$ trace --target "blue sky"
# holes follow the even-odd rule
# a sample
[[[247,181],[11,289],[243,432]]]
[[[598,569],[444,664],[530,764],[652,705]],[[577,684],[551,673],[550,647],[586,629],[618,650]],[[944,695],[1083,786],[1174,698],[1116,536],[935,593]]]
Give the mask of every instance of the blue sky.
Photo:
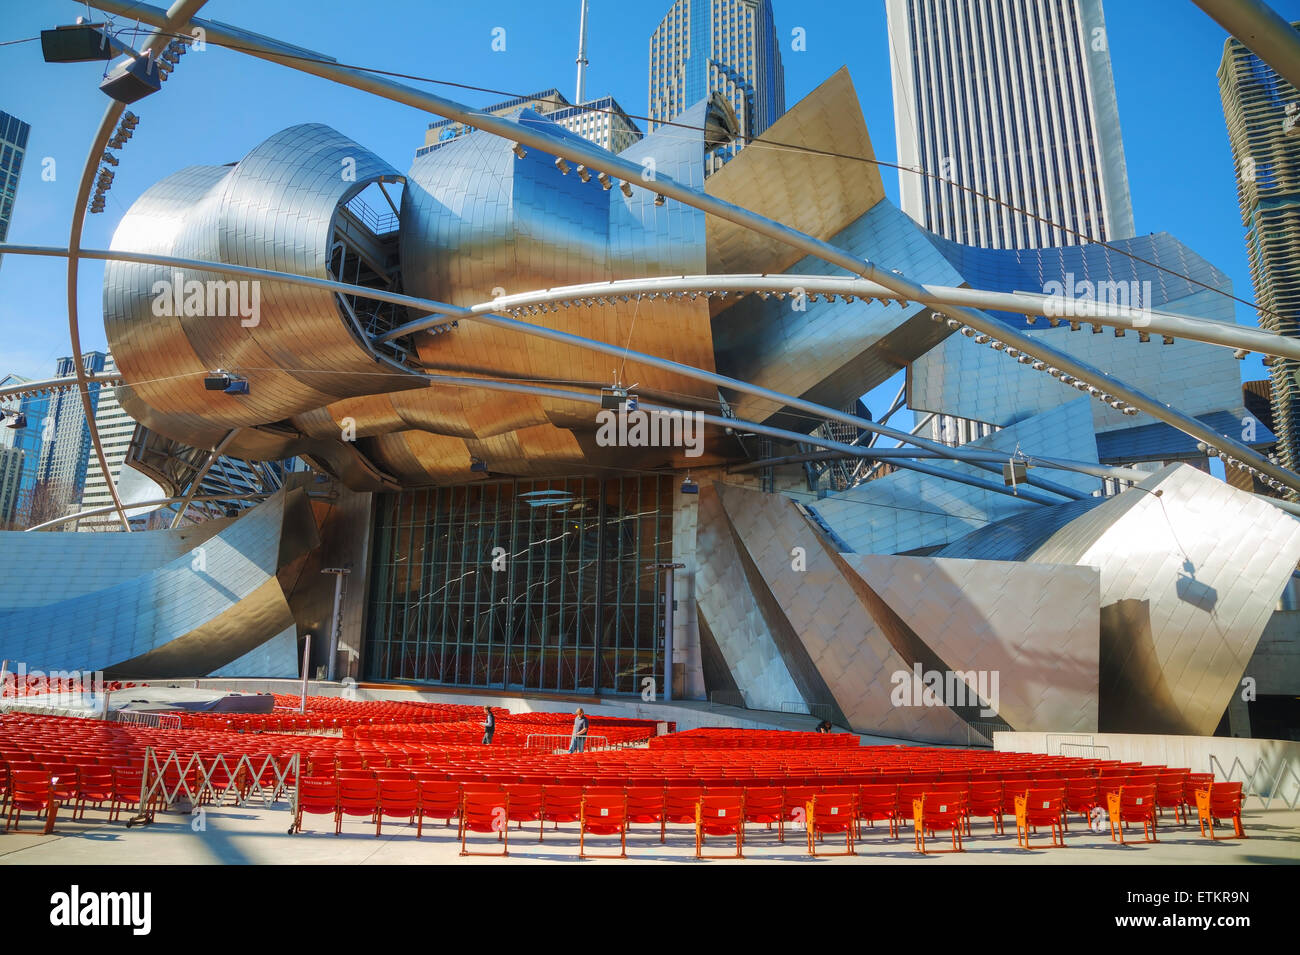
[[[1137,232],[1169,230],[1231,276],[1238,296],[1253,299],[1229,149],[1216,80],[1225,33],[1189,0],[1108,0],[1106,14]],[[354,63],[523,94],[554,85],[573,95],[579,0],[482,0],[476,3],[403,0],[289,2],[285,0],[211,0],[203,14]],[[432,116],[211,46],[185,57],[161,92],[135,105],[141,125],[123,151],[105,214],[89,217],[85,246],[106,247],[125,208],[150,184],[185,165],[231,163],[275,130],[298,122],[327,122],[405,170]],[[44,65],[37,42],[0,47],[0,108],[33,124],[9,242],[66,246],[76,180],[107,98],[96,88],[102,71],[99,64]],[[884,7],[878,0],[773,0],[778,31],[783,38],[788,104],[793,104],[843,64],[850,68],[878,159],[892,161],[896,154]],[[66,333],[63,262],[8,256],[0,269],[0,372],[46,378],[69,348]],[[612,94],[630,114],[647,112],[647,42],[669,2],[634,3],[590,0],[588,96]],[[68,0],[0,0],[0,42],[36,36],[41,29],[73,21],[85,8]],[[104,347],[100,299],[102,266],[83,265],[79,297],[84,348]],[[436,86],[432,90],[472,105],[488,105],[496,96]],[[1289,19],[1300,18],[1300,0],[1273,0],[1274,9]],[[797,26],[806,33],[806,52],[792,52],[789,39]],[[1242,363],[1245,378],[1264,377],[1257,356]],[[492,52],[493,29],[505,28],[505,52]],[[887,193],[897,199],[897,174],[883,170]],[[1239,305],[1237,322],[1255,324],[1254,313]],[[894,390],[872,402],[877,415]],[[52,159],[53,181],[41,176]]]

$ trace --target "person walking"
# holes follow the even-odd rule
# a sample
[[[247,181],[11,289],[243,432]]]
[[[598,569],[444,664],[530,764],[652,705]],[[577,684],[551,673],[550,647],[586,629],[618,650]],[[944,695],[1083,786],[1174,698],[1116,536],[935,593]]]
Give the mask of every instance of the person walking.
[[[588,719],[580,706],[576,711],[569,753],[583,752],[588,731]]]
[[[492,740],[495,729],[495,720],[494,715],[490,706],[485,706],[484,709],[486,714],[484,726],[484,733],[482,741],[482,745],[490,745]]]

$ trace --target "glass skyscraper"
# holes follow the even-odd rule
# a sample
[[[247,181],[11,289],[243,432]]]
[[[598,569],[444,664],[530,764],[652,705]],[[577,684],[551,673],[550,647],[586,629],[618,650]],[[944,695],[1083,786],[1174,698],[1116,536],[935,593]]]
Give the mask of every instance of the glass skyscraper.
[[[972,246],[1011,249],[1043,248],[1133,237],[1133,216],[1101,0],[1018,0],[1014,3],[954,3],[943,0],[886,0],[902,207],[915,221],[946,238]]]
[[[650,38],[649,108],[653,131],[679,115],[682,111],[717,91],[735,110],[739,129],[739,141],[719,148],[710,157],[707,171],[711,173],[734,154],[749,140],[760,135],[785,112],[785,89],[783,64],[770,0],[676,0]]]
[[[1238,40],[1230,37],[1226,42],[1218,74],[1225,117],[1237,172],[1237,187],[1261,329],[1294,337],[1300,335],[1300,93]],[[1300,465],[1300,387],[1296,380],[1300,362],[1277,358],[1271,367],[1274,430],[1278,438],[1277,454],[1283,467],[1294,470]]]
[[[30,126],[0,109],[0,242],[6,241],[18,184],[25,156]]]
[[[80,396],[76,388],[63,388],[50,393],[45,417],[38,425],[42,430],[43,437],[35,482],[48,486],[50,495],[65,507],[76,507],[84,491],[92,445]],[[105,371],[107,356],[104,352],[92,351],[81,356],[85,373],[93,375]],[[58,360],[55,377],[73,377],[75,373],[72,357]],[[102,385],[93,383],[89,386],[92,408],[97,408]]]

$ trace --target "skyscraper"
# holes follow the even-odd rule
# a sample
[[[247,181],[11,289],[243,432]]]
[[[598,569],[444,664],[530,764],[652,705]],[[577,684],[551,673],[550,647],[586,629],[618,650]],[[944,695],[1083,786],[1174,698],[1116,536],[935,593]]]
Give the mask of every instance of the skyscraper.
[[[36,483],[45,423],[48,413],[50,398],[49,393],[28,393],[19,398],[6,399],[4,403],[8,409],[20,412],[25,416],[25,426],[21,428],[0,428],[0,448],[11,449],[17,453],[17,457],[10,455],[8,467],[19,467],[18,485],[8,513],[0,509],[0,521],[21,520],[29,516],[26,512]],[[22,385],[30,380],[16,375],[9,375],[0,379],[0,387]]]
[[[1134,224],[1101,0],[1021,0],[1015,3],[954,3],[943,0],[886,0],[900,172],[901,207],[916,221],[944,237],[970,245],[992,248],[1038,248],[1133,237]],[[973,190],[1006,203],[1001,205],[965,190]],[[907,170],[920,168],[928,177]]]
[[[605,97],[574,105],[555,87],[532,95],[513,98],[484,108],[479,111],[500,117],[513,119],[525,109],[530,109],[596,145],[617,154],[643,138],[640,129],[612,97]],[[416,150],[417,158],[474,131],[472,126],[447,119],[430,122],[427,129],[425,145]]]
[[[1227,38],[1218,74],[1224,112],[1237,173],[1237,188],[1261,329],[1294,337],[1300,334],[1300,92],[1234,37]],[[1271,366],[1273,418],[1280,464],[1293,470],[1300,466],[1300,389],[1296,379],[1300,362],[1278,359]]]
[[[25,155],[30,126],[0,109],[0,242],[6,241],[19,179]]]
[[[719,92],[731,105],[738,119],[739,141],[719,148],[710,157],[706,172],[712,172],[739,150],[746,141],[760,135],[785,112],[785,92],[783,64],[770,0],[676,0],[651,36],[649,56],[649,108],[653,131],[712,93]]]
[[[100,390],[96,407],[95,422],[110,470],[111,478],[115,485],[120,480],[122,467],[137,423],[122,408],[117,396],[117,388],[105,387]],[[85,483],[78,510],[86,510],[113,504],[113,498],[97,456],[89,455]],[[118,529],[118,519],[115,513],[83,519],[78,524],[78,530]],[[116,372],[118,367],[110,354],[105,360],[103,372]]]
[[[79,502],[85,485],[91,448],[91,441],[80,396],[76,388],[63,388],[50,393],[35,483],[45,486],[52,497],[57,498],[59,505],[66,508]],[[82,364],[87,374],[97,374],[104,371],[107,358],[104,352],[92,351],[82,355]],[[72,358],[60,358],[56,368],[56,377],[72,377],[75,373]],[[89,385],[92,407],[97,407],[103,385],[98,384]]]

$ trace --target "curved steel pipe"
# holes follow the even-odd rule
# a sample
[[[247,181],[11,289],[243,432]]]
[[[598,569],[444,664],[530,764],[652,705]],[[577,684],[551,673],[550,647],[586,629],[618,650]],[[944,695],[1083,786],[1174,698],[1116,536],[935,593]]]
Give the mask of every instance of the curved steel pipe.
[[[156,264],[241,275],[350,293],[360,292],[374,299],[391,302],[423,311],[438,309],[445,315],[481,322],[515,332],[636,361],[686,377],[749,394],[782,406],[792,407],[822,419],[836,420],[876,434],[933,451],[941,457],[969,463],[978,468],[1000,474],[1000,469],[968,455],[965,451],[881,425],[842,411],[725,376],[617,345],[594,340],[510,318],[378,289],[363,288],[336,281],[251,267],[168,256],[113,250],[82,250],[81,257],[110,259],[148,264]],[[1086,495],[1033,475],[1026,482],[1063,497],[1077,499]],[[45,247],[14,245],[3,248],[16,254],[61,255],[66,251]],[[385,363],[404,374],[419,377],[427,376],[385,359]]]
[[[69,338],[72,351],[74,372],[80,392],[86,424],[93,448],[124,531],[130,533],[130,525],[108,463],[95,420],[95,410],[90,399],[87,376],[82,365],[77,297],[80,243],[88,201],[95,174],[113,130],[125,109],[125,105],[115,100],[111,100],[96,132],[84,166],[75,202],[69,235],[67,269],[67,291]],[[151,57],[161,51],[171,39],[163,34],[184,28],[207,0],[176,0],[162,15],[155,34],[144,45],[142,54]]]
[[[912,300],[931,306],[954,305],[1018,313],[1060,321],[1074,321],[1173,337],[1300,361],[1300,340],[1266,331],[1169,312],[1024,292],[998,292],[933,285],[920,285],[925,294]],[[518,293],[468,307],[472,312],[501,311],[582,299],[599,299],[622,295],[766,292],[788,294],[799,288],[809,295],[833,295],[898,302],[903,296],[875,282],[836,276],[731,274],[725,275],[670,276],[583,284]],[[437,325],[440,319],[421,318],[379,336],[376,341],[381,343]]]
[[[100,507],[89,509],[73,514],[53,519],[25,529],[25,533],[42,530],[88,517],[102,515],[116,510],[116,505],[105,505]],[[256,493],[236,494],[203,495],[190,498],[191,502],[254,500],[266,498],[277,492],[254,492]],[[153,509],[184,501],[184,497],[178,496],[168,498],[148,500],[125,505],[128,510]]]

